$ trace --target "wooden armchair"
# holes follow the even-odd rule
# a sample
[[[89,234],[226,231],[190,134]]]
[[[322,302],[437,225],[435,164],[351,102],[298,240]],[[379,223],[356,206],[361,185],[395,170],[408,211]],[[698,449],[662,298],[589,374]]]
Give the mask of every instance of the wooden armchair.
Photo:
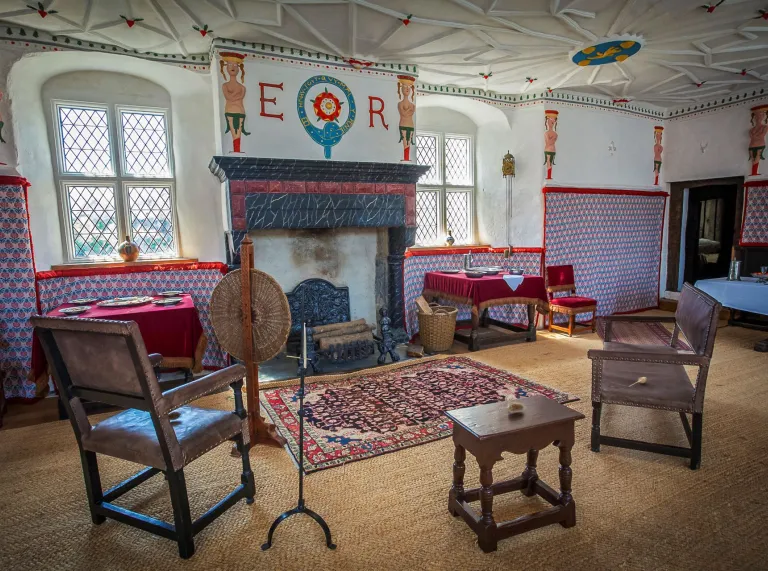
[[[587,355],[592,361],[592,403],[593,407],[591,449],[598,453],[602,444],[690,458],[690,469],[699,469],[701,456],[703,411],[705,387],[717,329],[717,321],[721,306],[715,299],[686,283],[683,288],[674,317],[642,316],[606,316],[605,342],[602,350],[590,350]],[[658,444],[600,435],[600,417],[603,403],[607,403],[674,411],[680,415],[690,448]],[[610,341],[612,324],[617,321],[675,323],[670,346],[634,345]],[[682,351],[675,348],[681,331],[693,351]],[[692,385],[684,365],[699,367],[695,382]],[[688,421],[687,414],[692,414],[692,428]]]
[[[597,314],[597,301],[594,299],[575,295],[576,291],[574,271],[572,264],[546,267],[547,285],[547,290],[549,297],[549,305],[548,328],[550,332],[554,330],[566,333],[571,337],[577,325],[589,328],[595,333]],[[554,314],[565,314],[568,318],[568,326],[564,327],[554,324]],[[577,315],[592,313],[592,320],[588,323],[581,323],[576,321]],[[554,293],[567,292],[566,296],[555,297]]]
[[[194,554],[193,537],[243,497],[249,504],[253,502],[254,480],[249,461],[249,431],[241,391],[246,369],[241,365],[232,366],[171,390],[161,391],[152,367],[158,360],[148,355],[137,325],[131,322],[34,316],[30,319],[40,340],[63,404],[68,414],[79,446],[89,506],[93,523],[100,524],[108,517],[177,542],[181,558],[188,558]],[[191,519],[183,468],[195,459],[227,440],[234,440],[242,457],[241,483],[221,501],[195,521]],[[111,502],[161,471],[165,474],[169,486],[175,525],[117,506]],[[107,491],[102,491],[96,453],[115,457],[149,466],[137,474]],[[231,412],[187,406],[192,401],[228,386],[234,389],[235,411]],[[92,426],[83,407],[82,398],[127,409]]]

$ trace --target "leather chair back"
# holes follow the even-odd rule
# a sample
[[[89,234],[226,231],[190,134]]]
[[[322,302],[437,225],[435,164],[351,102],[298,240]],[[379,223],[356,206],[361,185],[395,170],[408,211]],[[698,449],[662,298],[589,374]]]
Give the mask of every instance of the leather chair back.
[[[699,355],[711,357],[713,350],[719,315],[722,306],[715,299],[686,282],[679,298],[675,315],[676,325],[684,335],[692,349]]]

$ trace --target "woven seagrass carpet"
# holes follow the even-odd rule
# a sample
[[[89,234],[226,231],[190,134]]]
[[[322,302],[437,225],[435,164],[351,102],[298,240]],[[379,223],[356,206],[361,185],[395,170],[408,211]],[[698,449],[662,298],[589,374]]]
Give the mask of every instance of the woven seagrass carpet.
[[[305,402],[305,468],[308,473],[430,442],[452,435],[452,423],[443,415],[444,411],[500,401],[511,395],[515,398],[537,394],[565,403],[579,399],[568,394],[464,357],[448,358],[365,371],[332,382],[309,382]],[[261,403],[289,444],[293,457],[298,458],[299,405],[295,386],[262,391]]]
[[[645,345],[670,345],[671,333],[662,323],[656,322],[638,322],[634,323],[626,322],[614,322],[612,326],[612,341],[630,344]],[[601,339],[605,339],[605,322],[602,318],[598,318],[596,331]],[[676,346],[677,349],[686,350],[691,350],[689,345],[679,337]]]

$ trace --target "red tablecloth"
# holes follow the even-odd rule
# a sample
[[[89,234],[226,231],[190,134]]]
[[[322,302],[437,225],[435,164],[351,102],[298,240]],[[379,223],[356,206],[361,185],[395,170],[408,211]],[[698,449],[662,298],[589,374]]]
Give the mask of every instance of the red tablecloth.
[[[470,278],[463,274],[446,274],[439,272],[429,272],[425,274],[423,296],[438,296],[456,303],[469,304],[481,312],[488,307],[500,305],[521,304],[535,304],[540,313],[548,312],[548,301],[545,283],[543,277],[531,275],[525,275],[521,284],[513,291],[506,283],[501,274],[494,276],[485,276],[481,278]]]
[[[152,304],[132,307],[114,308],[102,308],[92,304],[90,310],[75,317],[124,321],[135,321],[140,329],[148,353],[160,353],[163,357],[162,367],[175,368],[188,368],[196,372],[202,371],[202,359],[207,343],[197,311],[190,294],[184,294],[182,303],[171,306],[159,306]],[[32,369],[36,379],[46,373],[47,363],[37,336],[33,338]],[[65,317],[59,310],[74,305],[65,303],[47,313],[48,316]]]

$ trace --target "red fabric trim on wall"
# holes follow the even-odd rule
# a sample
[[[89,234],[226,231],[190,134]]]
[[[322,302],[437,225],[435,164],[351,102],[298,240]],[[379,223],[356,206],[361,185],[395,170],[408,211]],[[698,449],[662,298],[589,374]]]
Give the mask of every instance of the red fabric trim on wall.
[[[541,191],[545,194],[550,193],[565,193],[588,194],[602,194],[625,195],[654,196],[662,196],[669,197],[668,193],[664,191],[646,191],[638,190],[616,189],[600,189],[588,188],[566,187],[543,187]]]
[[[753,180],[744,182],[743,185],[745,189],[751,187],[768,186],[768,179],[763,179],[765,180]]]
[[[407,250],[405,256],[406,258],[418,256],[452,255],[470,253],[504,253],[508,248],[502,247],[474,246],[466,246],[468,247],[444,248],[426,248],[415,250]],[[545,248],[537,247],[513,247],[508,249],[513,253],[543,253]]]
[[[99,275],[107,275],[176,270],[182,271],[191,270],[208,270],[212,269],[219,270],[222,274],[226,274],[228,270],[228,266],[221,262],[202,262],[198,263],[165,264],[161,263],[153,265],[132,266],[126,267],[102,268],[70,269],[42,272],[36,273],[36,280],[42,280],[60,277],[73,277]]]
[[[0,185],[16,185],[23,186],[25,189],[31,186],[28,180],[23,177],[18,176],[0,175]]]

